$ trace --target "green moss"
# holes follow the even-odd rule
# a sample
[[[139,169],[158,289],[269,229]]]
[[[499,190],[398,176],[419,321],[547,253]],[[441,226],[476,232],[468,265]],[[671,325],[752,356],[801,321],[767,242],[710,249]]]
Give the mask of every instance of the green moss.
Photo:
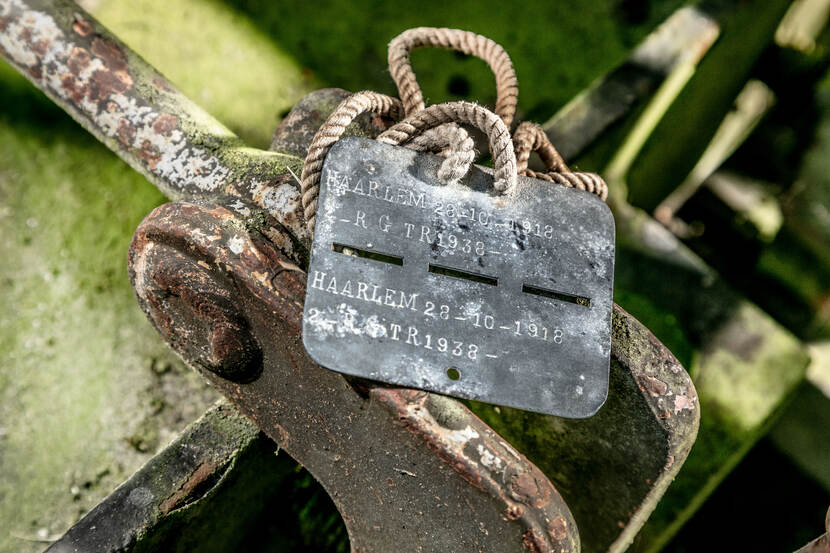
[[[129,2],[104,0],[86,2],[92,14],[105,26],[173,82],[186,95],[230,128],[251,145],[265,147],[283,114],[300,98],[318,85],[299,66],[295,60],[267,36],[248,18],[218,1],[182,0],[174,2],[160,2],[156,0],[137,0]]]
[[[763,427],[769,418],[804,377],[809,360],[807,352],[797,339],[779,326],[754,305],[743,301],[728,324],[737,330],[733,333],[727,328],[723,332],[734,339],[731,349],[717,347],[703,352],[699,359],[699,374],[695,381],[699,395],[719,411],[720,416],[729,426],[747,432],[752,432]]]
[[[712,344],[697,357],[693,371],[696,375],[695,384],[701,407],[701,423],[697,439],[681,471],[643,530],[638,551],[657,552],[691,516],[783,411],[804,377],[809,358],[803,346],[793,337],[752,304],[741,302],[720,333],[723,340],[732,340],[728,349],[717,343]]]
[[[41,551],[44,545],[30,539],[42,531],[49,536],[60,533],[134,471],[177,430],[201,412],[215,396],[192,371],[185,368],[155,334],[138,307],[126,275],[126,252],[132,232],[145,214],[165,199],[149,184],[52,105],[4,63],[0,61],[0,104],[17,108],[0,113],[0,267],[0,294],[6,307],[0,315],[0,514],[3,523],[0,542],[1,551]],[[136,451],[128,441],[142,435],[143,451]],[[151,368],[159,362],[172,368],[160,374]]]
[[[830,72],[824,78],[818,89],[818,103],[822,113],[813,143],[805,154],[799,174],[790,196],[787,200],[787,223],[800,235],[804,246],[811,249],[814,256],[820,259],[825,266],[830,266],[830,254],[827,249],[830,244],[830,214],[827,209],[830,204],[830,157],[827,152],[830,148]]]
[[[695,348],[690,342],[677,318],[674,314],[659,307],[652,298],[646,295],[617,287],[614,292],[614,298],[617,303],[642,323],[671,351],[684,367],[690,368],[695,354]]]

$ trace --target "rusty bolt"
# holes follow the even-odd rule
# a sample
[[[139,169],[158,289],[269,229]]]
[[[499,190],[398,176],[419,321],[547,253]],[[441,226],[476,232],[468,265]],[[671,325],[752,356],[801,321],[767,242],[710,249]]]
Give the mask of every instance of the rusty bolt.
[[[235,382],[249,382],[259,375],[262,365],[262,352],[240,307],[235,288],[224,272],[205,260],[194,258],[180,250],[175,240],[156,235],[152,240],[134,240],[131,252],[131,268],[134,273],[133,282],[142,307],[161,334],[187,362],[198,365],[219,376]]]

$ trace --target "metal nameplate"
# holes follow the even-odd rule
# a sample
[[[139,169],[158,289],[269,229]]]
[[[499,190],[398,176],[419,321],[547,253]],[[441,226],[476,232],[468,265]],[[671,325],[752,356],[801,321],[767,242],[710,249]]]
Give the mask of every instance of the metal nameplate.
[[[312,359],[329,369],[382,382],[565,417],[583,418],[594,414],[604,403],[608,390],[615,232],[613,217],[607,205],[592,194],[523,176],[508,194],[494,192],[492,170],[475,166],[459,185],[442,186],[435,175],[442,158],[361,138],[345,138],[334,145],[324,162],[303,319],[303,342]]]

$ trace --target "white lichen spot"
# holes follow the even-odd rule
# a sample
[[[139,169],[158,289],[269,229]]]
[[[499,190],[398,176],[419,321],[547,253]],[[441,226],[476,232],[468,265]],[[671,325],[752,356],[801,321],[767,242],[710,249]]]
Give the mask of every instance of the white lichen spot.
[[[491,451],[479,443],[477,450],[480,456],[480,463],[492,471],[501,471],[503,462],[500,458],[495,456]]]
[[[249,208],[240,200],[238,199],[230,203],[230,207],[234,209],[238,213],[245,217],[250,216],[251,212],[250,208]]]
[[[0,45],[12,61],[37,77],[46,91],[76,106],[80,114],[89,118],[103,135],[140,154],[129,160],[137,168],[146,171],[177,189],[186,184],[207,191],[213,191],[229,177],[230,171],[205,149],[191,146],[177,125],[164,132],[159,132],[153,127],[160,117],[167,117],[175,123],[176,119],[173,115],[161,113],[139,100],[114,91],[103,99],[91,98],[88,93],[79,99],[72,94],[94,89],[92,81],[99,71],[111,71],[99,57],[90,57],[85,67],[70,69],[69,60],[78,46],[67,38],[52,16],[46,13],[30,10],[19,0],[11,0],[1,5],[3,14],[10,14],[15,8],[21,11],[20,16],[10,21],[0,36]],[[32,49],[31,44],[38,44],[38,50]],[[143,164],[138,164],[137,157],[143,159]],[[71,86],[67,86],[67,79],[71,80]]]
[[[241,254],[244,248],[244,241],[242,237],[238,236],[234,236],[228,240],[228,247],[233,253],[238,255]]]
[[[577,395],[582,396],[584,391],[582,386],[576,386],[575,390]]]
[[[289,213],[295,210],[300,203],[300,193],[295,187],[288,183],[284,183],[276,187],[267,186],[260,187],[258,192],[262,199],[261,203],[269,213],[279,218],[283,218],[285,213]]]
[[[473,439],[479,438],[481,436],[469,425],[461,430],[450,431],[446,434],[449,440],[457,444],[462,445]]]

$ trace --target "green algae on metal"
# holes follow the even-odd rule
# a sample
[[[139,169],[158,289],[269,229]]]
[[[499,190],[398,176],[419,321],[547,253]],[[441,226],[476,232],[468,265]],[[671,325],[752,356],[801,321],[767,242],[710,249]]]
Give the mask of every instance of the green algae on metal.
[[[712,342],[697,355],[693,371],[701,405],[701,425],[695,446],[680,473],[649,520],[635,543],[634,551],[657,552],[673,536],[772,424],[787,405],[803,379],[810,358],[798,340],[776,324],[755,306],[745,301],[737,305],[733,316],[725,323],[729,328],[722,329],[720,336],[725,340],[735,339],[740,343]]]
[[[129,443],[130,437],[151,437],[147,445],[162,444],[210,403],[216,395],[182,365],[147,325],[136,303],[126,275],[125,251],[134,228],[147,211],[164,200],[156,190],[46,100],[4,63],[0,63],[0,96],[6,106],[13,102],[19,111],[0,113],[0,248],[0,293],[10,307],[0,317],[0,420],[4,429],[0,441],[0,516],[7,531],[0,533],[0,550],[40,551],[44,544],[31,540],[41,534],[50,536],[63,531],[155,452],[136,451]],[[166,362],[174,368],[162,375],[153,372],[152,364]]]

